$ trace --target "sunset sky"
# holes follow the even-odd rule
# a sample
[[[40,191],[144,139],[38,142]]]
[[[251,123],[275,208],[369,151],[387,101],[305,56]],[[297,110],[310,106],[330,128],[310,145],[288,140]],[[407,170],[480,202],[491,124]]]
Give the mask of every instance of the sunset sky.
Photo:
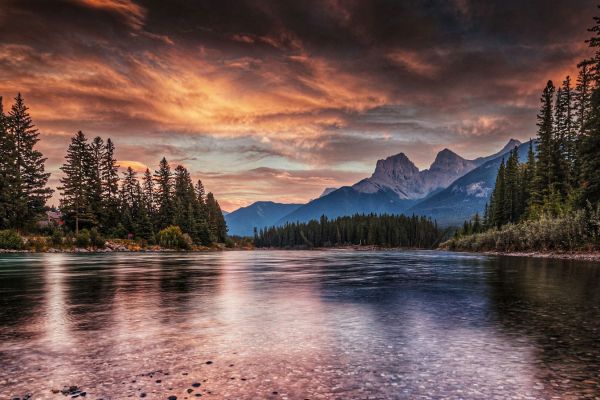
[[[404,151],[420,168],[427,168],[439,150],[447,146],[468,159],[495,152],[512,137],[525,140],[535,135],[539,93],[549,78],[560,82],[566,74],[576,75],[575,64],[589,53],[584,42],[597,9],[593,1],[506,0],[502,1],[458,0],[387,1],[371,0],[272,1],[260,0],[180,1],[104,0],[0,1],[0,91],[7,109],[20,90],[42,135],[39,148],[48,158],[52,186],[56,184],[69,138],[80,129],[89,137],[113,138],[120,165],[155,169],[163,154],[173,166],[183,164],[215,194],[225,211],[259,200],[304,202],[319,195],[325,187],[347,185],[371,174],[377,159]]]

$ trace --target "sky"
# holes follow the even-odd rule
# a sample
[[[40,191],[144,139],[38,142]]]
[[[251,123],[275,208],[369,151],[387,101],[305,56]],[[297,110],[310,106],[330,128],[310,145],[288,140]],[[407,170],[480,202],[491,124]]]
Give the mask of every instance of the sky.
[[[597,9],[592,0],[514,0],[492,1],[468,0],[301,0],[144,1],[140,0],[0,0],[0,93],[7,109],[20,91],[41,134],[38,148],[47,156],[52,186],[57,184],[69,139],[80,129],[90,138],[97,136],[114,140],[120,166],[154,170],[164,155],[173,167],[181,163],[215,195],[224,209],[229,211],[259,200],[300,203],[316,197],[326,188],[350,184],[370,175],[377,160],[403,151],[420,168],[427,168],[439,150],[448,147],[467,159],[494,153],[511,138],[526,140],[535,135],[540,92],[549,78],[559,83],[567,75],[576,76],[576,64],[590,53],[584,41]]]

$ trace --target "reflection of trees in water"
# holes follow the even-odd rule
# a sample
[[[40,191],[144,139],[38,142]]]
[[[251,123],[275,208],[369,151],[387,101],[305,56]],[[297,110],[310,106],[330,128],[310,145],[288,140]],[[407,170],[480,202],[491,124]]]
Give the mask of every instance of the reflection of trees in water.
[[[558,260],[503,257],[494,262],[500,263],[491,267],[488,281],[491,309],[495,312],[494,316],[505,333],[515,341],[526,337],[535,347],[539,365],[537,372],[539,379],[550,382],[552,388],[564,394],[571,390],[579,394],[583,391],[598,391],[600,387],[597,383],[600,366],[600,276],[600,269],[598,265]]]
[[[198,307],[198,304],[193,304],[193,298],[206,298],[206,301],[215,301],[212,297],[216,292],[221,267],[212,259],[191,256],[164,256],[156,259],[159,283],[161,316],[162,323],[173,323],[180,322],[187,317],[190,307],[198,311],[202,311],[202,307]]]
[[[43,269],[38,268],[39,259],[24,259],[22,255],[2,255],[3,261],[7,266],[0,266],[0,338],[24,340],[30,340],[41,333],[35,327],[35,320],[41,317],[46,286],[43,276]]]
[[[68,309],[70,326],[74,330],[100,330],[111,325],[115,294],[117,289],[115,271],[111,266],[111,259],[99,256],[83,255],[68,260],[63,265],[65,277],[64,281],[66,305]]]

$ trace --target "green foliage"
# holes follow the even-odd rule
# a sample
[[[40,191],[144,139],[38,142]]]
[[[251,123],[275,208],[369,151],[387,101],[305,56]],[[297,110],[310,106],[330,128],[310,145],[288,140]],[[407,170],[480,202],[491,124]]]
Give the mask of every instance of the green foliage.
[[[83,229],[77,233],[75,239],[75,243],[77,247],[84,248],[89,246],[91,242],[91,237],[90,233],[87,229]]]
[[[445,242],[440,246],[449,250],[472,251],[498,251],[502,252],[521,251],[565,251],[597,249],[600,244],[600,208],[589,208],[575,211],[559,217],[544,215],[535,220],[529,220],[516,224],[509,223],[498,229],[493,229],[477,234],[455,237]]]
[[[0,229],[13,228],[28,228],[34,225],[37,218],[45,209],[45,203],[53,191],[46,186],[50,174],[45,171],[45,163],[46,159],[36,147],[39,140],[39,133],[34,125],[22,96],[18,94],[8,114],[4,114],[1,96],[0,100]]]
[[[0,249],[15,250],[19,250],[23,248],[24,243],[22,238],[19,233],[14,230],[7,229],[9,230],[0,230]]]
[[[47,248],[47,242],[45,238],[43,237],[30,237],[27,241],[27,246],[28,248],[37,252],[45,251]]]
[[[95,227],[90,230],[90,235],[89,233],[90,239],[90,244],[94,247],[99,248],[103,248],[105,244],[105,241],[100,234],[97,228]]]
[[[64,237],[62,229],[58,228],[56,228],[52,231],[51,238],[51,242],[53,246],[55,246],[59,247],[63,245],[63,241]]]
[[[187,250],[191,249],[192,241],[188,234],[184,234],[180,227],[176,226],[170,226],[159,231],[157,236],[159,245],[164,248],[171,249],[176,249]]]
[[[430,248],[435,246],[441,239],[442,233],[434,222],[425,217],[397,215],[358,215],[343,217],[331,220],[323,215],[319,221],[313,220],[306,223],[296,223],[288,224],[282,227],[272,227],[256,231],[254,241],[255,247],[295,248],[300,247],[326,247],[350,245],[369,245],[385,247]]]

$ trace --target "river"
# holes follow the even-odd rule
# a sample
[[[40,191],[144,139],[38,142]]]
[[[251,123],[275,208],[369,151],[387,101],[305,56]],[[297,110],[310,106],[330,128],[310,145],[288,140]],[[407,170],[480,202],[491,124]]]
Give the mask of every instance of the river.
[[[460,399],[576,398],[600,396],[600,264],[559,260],[492,256],[435,251],[380,251],[327,250],[323,251],[233,251],[204,253],[20,254],[0,256],[0,398],[60,399],[83,395],[89,399],[166,398],[260,399],[402,399],[453,398]],[[56,392],[66,386],[78,386],[68,397]]]

